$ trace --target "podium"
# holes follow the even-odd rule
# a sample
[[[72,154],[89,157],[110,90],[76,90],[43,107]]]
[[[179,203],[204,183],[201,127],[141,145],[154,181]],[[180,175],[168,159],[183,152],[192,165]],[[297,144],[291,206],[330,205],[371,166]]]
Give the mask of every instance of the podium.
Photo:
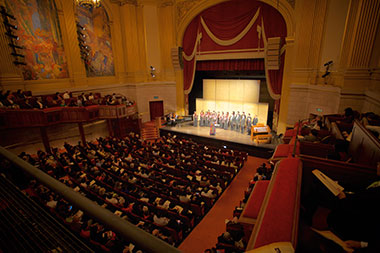
[[[251,140],[258,144],[265,143],[271,143],[271,141],[272,135],[270,134],[271,130],[269,126],[267,125],[265,126],[261,124],[259,124],[251,127]]]

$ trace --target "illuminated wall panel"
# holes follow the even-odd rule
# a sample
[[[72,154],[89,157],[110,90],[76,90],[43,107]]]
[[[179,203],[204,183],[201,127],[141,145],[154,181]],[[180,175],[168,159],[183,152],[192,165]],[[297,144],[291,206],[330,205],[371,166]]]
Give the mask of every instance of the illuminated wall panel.
[[[243,100],[244,102],[253,103],[257,103],[259,102],[260,86],[260,82],[256,80],[244,80],[244,85]]]
[[[215,84],[216,80],[204,80],[203,91],[203,99],[210,100],[215,100]]]
[[[230,112],[230,113],[239,111],[240,113],[244,112],[247,116],[249,112],[253,118],[257,114],[260,123],[266,124],[269,105],[266,103],[259,103],[260,85],[259,80],[216,80],[206,79],[203,84],[203,99],[197,98],[196,101],[196,110],[198,114],[202,111]]]
[[[230,80],[215,80],[216,82],[216,100],[230,101]]]

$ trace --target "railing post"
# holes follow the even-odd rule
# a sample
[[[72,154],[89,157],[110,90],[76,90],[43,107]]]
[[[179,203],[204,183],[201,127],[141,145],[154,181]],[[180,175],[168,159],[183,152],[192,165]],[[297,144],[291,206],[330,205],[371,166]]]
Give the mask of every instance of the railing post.
[[[84,131],[83,124],[82,122],[78,122],[78,126],[80,135],[81,137],[82,145],[85,145],[86,144],[86,140]]]
[[[157,133],[157,137],[160,138],[160,133],[161,121],[161,117],[156,117],[156,123],[155,121],[156,125]]]
[[[40,129],[41,136],[45,150],[48,153],[52,152],[51,151],[49,140],[47,133],[46,127],[45,126],[41,126]]]

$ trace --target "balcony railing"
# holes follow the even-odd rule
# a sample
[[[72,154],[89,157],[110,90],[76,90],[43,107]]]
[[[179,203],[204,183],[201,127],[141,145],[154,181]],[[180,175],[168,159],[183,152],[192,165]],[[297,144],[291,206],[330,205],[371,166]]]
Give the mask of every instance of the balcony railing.
[[[106,119],[116,119],[128,117],[134,115],[137,111],[136,103],[131,106],[121,105],[95,105],[83,107],[56,107],[39,110],[29,109],[0,109],[0,129],[14,128],[33,127],[49,126],[57,124],[68,123],[90,122],[92,121]]]

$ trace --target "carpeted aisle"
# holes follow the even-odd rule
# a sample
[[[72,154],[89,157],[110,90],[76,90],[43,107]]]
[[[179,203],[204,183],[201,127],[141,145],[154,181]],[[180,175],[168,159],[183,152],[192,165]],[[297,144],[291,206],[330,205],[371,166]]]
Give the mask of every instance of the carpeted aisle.
[[[249,156],[244,166],[234,180],[221,196],[215,205],[191,233],[182,243],[179,247],[180,250],[185,253],[203,253],[205,249],[211,248],[215,246],[217,242],[217,237],[226,231],[225,219],[232,219],[233,209],[238,205],[240,200],[242,200],[249,181],[251,180],[256,170],[262,163],[268,161],[265,159]]]

